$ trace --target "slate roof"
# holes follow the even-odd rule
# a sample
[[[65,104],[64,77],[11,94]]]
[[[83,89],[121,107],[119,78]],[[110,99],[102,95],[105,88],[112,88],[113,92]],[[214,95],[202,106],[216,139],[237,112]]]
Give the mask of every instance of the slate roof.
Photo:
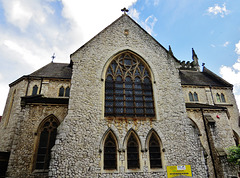
[[[72,73],[72,69],[71,64],[65,63],[50,63],[46,65],[34,72],[29,75],[25,75],[20,78],[9,84],[10,87],[23,80],[23,79],[30,78],[48,78],[65,79],[71,79]]]
[[[229,83],[209,70],[208,69],[204,67],[203,72],[194,71],[188,70],[180,70],[180,74],[181,82],[182,85],[190,85],[203,86],[207,86],[224,87],[233,87],[233,85]]]
[[[29,76],[32,77],[36,77],[53,78],[70,79],[71,79],[72,73],[72,69],[70,65],[71,64],[63,63],[49,63],[49,64],[30,74]]]

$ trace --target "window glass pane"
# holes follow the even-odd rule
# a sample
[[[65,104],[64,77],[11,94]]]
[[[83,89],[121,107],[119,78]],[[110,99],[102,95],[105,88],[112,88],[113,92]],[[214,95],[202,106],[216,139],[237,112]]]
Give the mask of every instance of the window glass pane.
[[[137,114],[141,114],[145,112],[144,111],[143,108],[136,108],[136,112]]]
[[[112,83],[113,79],[111,75],[108,75],[106,79],[106,81],[111,81]]]
[[[70,95],[70,88],[68,87],[66,88],[65,97],[69,97]]]
[[[35,169],[48,169],[51,156],[51,150],[55,143],[55,141],[57,133],[57,127],[58,125],[56,121],[52,118],[48,119],[45,124],[43,124],[42,128],[38,129],[41,131],[38,146],[37,156],[35,164]]]
[[[113,113],[113,107],[105,107],[105,112],[108,113]]]
[[[124,59],[125,66],[126,65],[131,65],[132,64],[131,59]]]
[[[105,98],[107,100],[113,100],[113,95],[106,95]]]
[[[109,89],[113,89],[114,87],[114,83],[108,82],[106,82],[105,85],[105,87]]]
[[[143,101],[143,97],[141,96],[135,96],[135,100],[138,101]]]
[[[153,102],[145,102],[146,107],[153,107]]]
[[[134,113],[134,109],[132,108],[126,108],[126,112],[130,114],[133,114]]]
[[[136,107],[143,107],[143,102],[141,101],[136,101],[135,105],[136,103]]]
[[[226,102],[224,94],[221,93],[221,100],[222,102]]]
[[[154,109],[152,108],[146,108],[146,113],[149,114],[154,114]]]
[[[193,96],[191,92],[189,92],[189,99],[190,101],[194,101],[193,98]]]
[[[61,87],[59,90],[59,96],[64,96],[64,87]]]
[[[135,90],[135,94],[137,95],[141,95],[142,94],[142,90]]]
[[[112,134],[109,134],[105,141],[104,148],[104,169],[110,169],[108,170],[115,169],[117,168],[117,156],[116,143],[114,139],[113,138]]]
[[[132,101],[126,101],[125,104],[126,102],[126,107],[133,107],[134,106],[134,102]]]
[[[198,96],[196,92],[194,92],[194,101],[198,101]]]
[[[145,96],[145,100],[148,101],[153,101],[152,96]]]
[[[111,89],[106,89],[105,92],[106,95],[113,95],[113,90]]]
[[[141,79],[138,77],[136,77],[134,82],[137,83],[141,83]]]
[[[113,101],[106,101],[105,105],[106,103],[106,106],[113,106]]]
[[[126,95],[125,97],[127,102],[128,101],[130,100],[133,101],[133,95]]]
[[[152,91],[150,90],[144,90],[145,95],[152,95]]]
[[[122,95],[116,95],[115,97],[116,101],[123,101],[124,100],[124,96]]]
[[[155,135],[152,134],[152,135],[149,142],[149,150],[150,166],[152,168],[160,168],[162,167],[161,158],[160,145]]]
[[[37,95],[38,90],[38,86],[36,84],[33,88],[32,93],[32,95]]]
[[[146,77],[145,79],[144,77],[144,83],[147,84],[151,84],[151,83],[150,79]],[[146,71],[145,72],[146,74]]]
[[[111,66],[112,66],[113,71],[115,72],[117,65],[115,61],[114,61]]]
[[[139,150],[138,143],[136,139],[133,135],[134,134],[131,134],[128,141],[127,146],[127,157],[128,169],[135,169],[140,167],[139,162]]]
[[[220,97],[220,95],[218,93],[216,94],[217,102],[221,102]]]

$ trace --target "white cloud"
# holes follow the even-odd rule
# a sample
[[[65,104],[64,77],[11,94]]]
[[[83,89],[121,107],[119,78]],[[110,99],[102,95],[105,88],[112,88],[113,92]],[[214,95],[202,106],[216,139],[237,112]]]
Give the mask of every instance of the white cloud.
[[[239,56],[240,54],[240,39],[239,41],[236,45],[235,43],[235,51]]]
[[[218,4],[216,4],[212,7],[209,7],[207,11],[209,13],[207,14],[218,15],[219,14],[222,18],[226,15],[229,14],[230,11],[226,9],[226,5],[225,2],[222,6],[221,8]]]
[[[5,21],[7,25],[0,23],[0,58],[1,62],[0,69],[0,84],[1,88],[0,115],[1,115],[7,94],[8,88],[8,84],[22,76],[30,73],[48,63],[51,62],[51,57],[54,52],[56,56],[55,62],[70,62],[70,55],[82,45],[115,20],[122,15],[121,8],[125,7],[128,8],[138,0],[101,0],[103,1],[95,0],[80,1],[72,0],[36,0],[32,1],[28,0],[0,0],[1,1],[5,19],[0,19]],[[135,11],[135,17],[138,17],[137,11]],[[60,7],[63,9],[56,9],[56,7]],[[9,71],[9,66],[13,70]]]
[[[138,20],[139,20],[139,15],[140,13],[134,8],[132,9],[130,9],[129,13],[129,17],[130,15],[133,19]]]
[[[227,41],[222,45],[225,47],[227,47],[229,44],[229,42]]]
[[[229,82],[234,85],[233,91],[235,95],[238,107],[240,107],[240,55],[237,61],[232,67],[226,66],[221,66],[220,71],[220,73],[223,78]],[[240,41],[235,45],[236,47],[235,51],[239,56],[240,54],[240,49],[239,51],[240,45]]]
[[[211,44],[211,47],[215,48],[216,46],[213,44]]]
[[[150,34],[152,35],[154,26],[156,24],[157,20],[158,19],[154,16],[152,15],[148,17],[147,17],[144,22],[141,22],[141,24],[146,31]]]

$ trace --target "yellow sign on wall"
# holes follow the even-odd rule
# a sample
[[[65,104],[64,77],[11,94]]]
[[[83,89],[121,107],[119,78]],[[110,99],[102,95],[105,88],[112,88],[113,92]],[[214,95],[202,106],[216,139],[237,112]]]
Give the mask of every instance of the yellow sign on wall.
[[[185,176],[192,177],[191,166],[189,165],[184,165],[180,166],[167,166],[167,172],[168,178],[174,178],[172,177],[182,176],[180,175]]]

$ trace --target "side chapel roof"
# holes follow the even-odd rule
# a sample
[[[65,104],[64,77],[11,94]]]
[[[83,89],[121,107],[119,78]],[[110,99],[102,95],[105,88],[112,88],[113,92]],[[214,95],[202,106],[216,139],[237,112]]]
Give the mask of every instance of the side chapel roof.
[[[181,83],[183,85],[188,85],[203,86],[207,86],[224,87],[233,87],[233,85],[229,83],[209,70],[205,67],[204,67],[202,72],[195,71],[189,70],[180,70],[179,75],[180,73]]]
[[[53,63],[53,62],[46,65],[32,73],[28,75],[25,75],[21,77],[13,82],[9,84],[10,87],[23,80],[23,79],[30,78],[48,78],[65,79],[71,79],[72,73],[72,69],[71,64],[63,63]]]

